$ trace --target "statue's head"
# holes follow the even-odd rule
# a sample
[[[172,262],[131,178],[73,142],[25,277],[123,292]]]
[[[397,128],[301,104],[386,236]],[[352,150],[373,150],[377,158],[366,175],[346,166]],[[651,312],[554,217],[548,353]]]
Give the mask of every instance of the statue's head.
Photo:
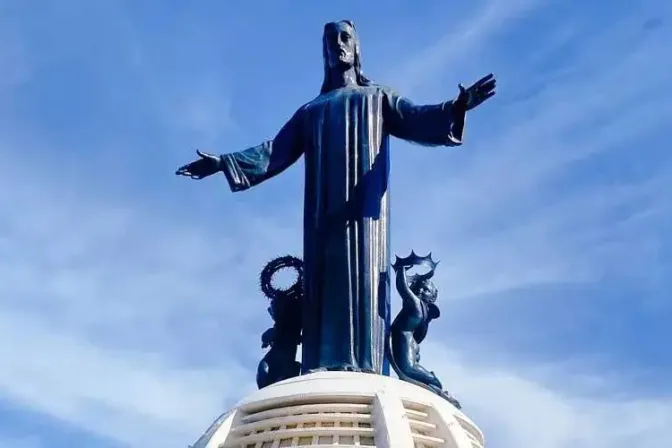
[[[430,279],[423,278],[420,276],[418,276],[412,280],[408,288],[420,299],[427,304],[436,302],[438,295],[438,290],[434,284]]]
[[[423,303],[427,305],[428,315],[430,320],[438,318],[440,315],[440,311],[438,307],[435,303],[438,297],[438,290],[432,281],[425,277],[419,275],[414,277],[410,283],[409,288]]]
[[[321,93],[326,93],[330,88],[331,84],[329,78],[332,71],[339,70],[344,72],[354,68],[357,82],[360,86],[366,86],[371,85],[371,81],[363,75],[361,67],[361,56],[359,39],[353,22],[348,20],[339,21],[327,23],[324,28],[323,41],[323,55],[325,75]]]

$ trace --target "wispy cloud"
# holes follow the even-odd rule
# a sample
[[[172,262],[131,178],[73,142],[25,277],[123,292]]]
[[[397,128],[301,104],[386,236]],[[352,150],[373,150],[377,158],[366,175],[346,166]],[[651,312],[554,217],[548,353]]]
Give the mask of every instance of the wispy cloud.
[[[425,352],[433,362],[432,367],[443,373],[446,386],[455,392],[466,404],[465,411],[478,421],[487,422],[484,429],[491,438],[486,443],[496,441],[499,446],[538,446],[546,448],[558,448],[570,446],[604,448],[637,446],[666,447],[672,421],[672,400],[626,399],[615,396],[597,397],[584,389],[581,395],[568,393],[547,386],[529,374],[523,375],[511,370],[499,370],[488,366],[480,367],[465,362],[458,353],[450,351],[440,344],[428,342]],[[566,374],[562,370],[555,373],[561,377]],[[598,378],[594,382],[604,381]]]
[[[228,249],[233,244],[224,237],[205,238],[201,229],[168,226],[127,203],[98,205],[85,195],[61,189],[43,178],[35,183],[5,180],[1,182],[0,207],[4,211],[0,224],[2,229],[0,269],[1,278],[0,356],[6,361],[0,375],[0,390],[16,402],[97,433],[136,446],[156,443],[156,434],[164,434],[166,444],[184,445],[209,419],[245,389],[249,390],[253,377],[239,362],[240,356],[225,345],[242,338],[248,351],[258,347],[255,340],[243,336],[245,321],[264,308],[263,299],[245,299],[261,261],[258,256],[249,261]],[[222,297],[240,298],[239,306],[231,307]],[[243,281],[235,281],[239,269],[247,271]],[[217,284],[226,284],[226,291],[213,292]],[[227,281],[219,281],[222,274],[232,277]],[[219,356],[227,357],[222,365]]]
[[[485,2],[466,17],[447,19],[446,26],[451,29],[438,40],[431,45],[421,50],[399,70],[389,77],[400,91],[410,94],[415,89],[427,82],[435,79],[437,74],[441,73],[448,67],[453,70],[470,60],[482,47],[496,37],[497,33],[510,26],[517,19],[532,11],[540,3],[536,0],[517,0],[511,1],[491,0]]]
[[[665,187],[672,177],[670,156],[663,154],[664,142],[650,136],[664,135],[671,102],[665,88],[672,66],[658,56],[671,40],[669,29],[644,27],[651,12],[643,8],[596,28],[593,23],[565,21],[572,26],[547,30],[549,37],[527,42],[511,60],[494,60],[501,87],[498,99],[472,114],[465,147],[448,151],[407,148],[395,150],[395,183],[417,184],[417,173],[423,171],[421,189],[394,188],[393,200],[395,231],[394,250],[431,250],[443,260],[437,280],[450,322],[462,322],[454,332],[438,321],[432,338],[445,338],[455,352],[430,342],[422,354],[425,365],[440,373],[449,386],[472,408],[467,410],[486,426],[486,434],[503,446],[620,446],[641,445],[664,446],[662,433],[672,421],[672,402],[667,398],[622,398],[623,376],[649,373],[641,361],[596,363],[602,365],[619,365],[619,373],[596,373],[595,359],[619,355],[596,351],[589,341],[574,340],[577,333],[589,338],[590,329],[576,329],[580,322],[604,326],[616,313],[593,316],[604,308],[608,297],[587,295],[581,304],[566,295],[569,283],[590,285],[595,295],[601,282],[608,281],[632,291],[629,296],[611,299],[614,307],[629,308],[628,302],[653,302],[663,317],[671,314],[664,302],[672,286],[660,278],[669,265],[660,252],[672,215]],[[573,344],[575,352],[541,376],[534,374],[555,346],[538,347],[544,354],[525,353],[523,364],[513,367],[522,355],[497,342],[515,330],[518,338],[538,338],[554,330],[565,342],[544,336],[545,343]],[[600,375],[600,387],[570,388],[577,377],[588,374]],[[639,323],[630,328],[615,324],[604,331],[632,332],[631,340],[638,340]],[[533,288],[542,286],[560,291],[551,297]],[[616,419],[631,422],[620,430],[611,423]],[[563,305],[572,309],[554,315]],[[462,62],[457,56],[451,70]],[[459,338],[459,330],[471,335]]]
[[[5,364],[0,375],[0,389],[15,402],[109,438],[135,446],[163,443],[171,445],[179,441],[186,444],[212,416],[219,412],[228,399],[235,398],[241,385],[249,384],[249,374],[232,363],[227,370],[193,370],[173,367],[152,361],[152,356],[106,349],[86,342],[79,334],[73,337],[60,334],[63,330],[25,314],[4,311],[0,324],[0,332],[3,341],[0,345],[0,353],[4,359],[13,361]]]
[[[669,40],[669,33],[649,34],[642,32],[642,17],[634,17],[615,23],[588,39],[578,36],[568,41],[578,48],[562,69],[572,73],[546,85],[534,95],[524,100],[513,100],[504,92],[501,105],[484,117],[478,116],[487,112],[476,111],[470,143],[458,151],[439,151],[399,155],[404,161],[419,156],[425,166],[423,201],[412,201],[415,190],[396,191],[394,199],[403,203],[406,214],[395,215],[403,224],[401,234],[405,245],[412,239],[419,245],[443,252],[445,285],[449,295],[466,296],[543,282],[568,282],[592,280],[603,274],[608,256],[602,243],[618,233],[630,216],[641,215],[642,230],[652,223],[645,218],[649,209],[659,207],[665,199],[663,185],[670,176],[670,160],[649,168],[645,178],[629,178],[622,169],[606,175],[599,170],[644,157],[640,149],[631,148],[638,154],[624,154],[624,150],[643,137],[665,126],[671,103],[664,87],[672,68],[658,56]],[[512,75],[518,75],[524,80],[534,75],[536,67],[523,58],[514,65],[502,66],[501,82],[523,92],[525,83],[516,83]],[[441,215],[423,223],[423,234],[412,234],[413,224],[424,209],[440,211]],[[631,233],[625,240],[622,255],[641,242]],[[502,113],[507,116],[488,130],[488,119]],[[612,45],[628,41],[628,47],[615,51]],[[619,208],[629,210],[624,216],[613,216]],[[651,146],[646,152],[654,158],[657,148]],[[647,82],[641,83],[640,73],[647,73]],[[549,51],[541,48],[535,55]],[[659,223],[653,227],[662,232]]]

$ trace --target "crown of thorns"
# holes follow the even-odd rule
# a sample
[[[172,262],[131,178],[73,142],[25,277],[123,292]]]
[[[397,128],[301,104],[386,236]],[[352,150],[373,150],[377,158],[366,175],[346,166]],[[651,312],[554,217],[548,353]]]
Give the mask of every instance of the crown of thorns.
[[[270,300],[299,298],[303,290],[304,265],[302,260],[296,257],[289,255],[276,258],[267,263],[261,272],[260,277],[260,286],[262,291]],[[296,280],[292,285],[286,288],[278,288],[273,285],[273,279],[276,273],[284,269],[293,269],[296,273]]]

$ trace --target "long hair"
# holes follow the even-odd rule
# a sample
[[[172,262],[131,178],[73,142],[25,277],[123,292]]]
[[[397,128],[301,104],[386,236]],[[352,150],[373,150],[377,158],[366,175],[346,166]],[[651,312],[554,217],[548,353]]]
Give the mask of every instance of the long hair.
[[[332,90],[330,79],[330,70],[328,56],[328,52],[327,35],[329,28],[334,26],[340,23],[344,23],[351,27],[354,33],[353,37],[355,40],[354,53],[354,66],[356,77],[356,81],[359,86],[369,86],[375,84],[362,73],[361,62],[360,43],[358,35],[353,22],[349,20],[344,20],[336,22],[330,22],[324,25],[323,40],[323,52],[324,74],[324,78],[321,89],[320,94],[324,94]]]

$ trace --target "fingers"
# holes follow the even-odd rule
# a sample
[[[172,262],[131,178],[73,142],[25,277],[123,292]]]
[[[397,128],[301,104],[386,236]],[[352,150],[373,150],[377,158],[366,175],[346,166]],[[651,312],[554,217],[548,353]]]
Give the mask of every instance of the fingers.
[[[479,86],[479,90],[482,91],[489,91],[494,90],[494,89],[496,86],[496,80],[494,79],[491,80]]]
[[[478,100],[477,105],[479,105],[481,104],[496,94],[494,93],[496,92],[492,91],[485,95],[481,96]]]
[[[194,178],[193,171],[201,164],[197,161],[182,166],[176,170],[175,175],[187,176],[193,178]],[[196,151],[199,157],[203,159],[207,157],[204,153],[197,149]]]
[[[203,178],[204,176],[198,174],[194,174],[191,170],[191,166],[187,165],[176,170],[175,174],[181,176],[189,177],[193,179],[199,180]]]
[[[470,109],[472,109],[478,106],[484,102],[488,99],[495,95],[496,91],[491,91],[487,93],[482,95],[479,95],[474,102]]]
[[[177,169],[175,173],[177,175],[182,175],[184,176],[191,175],[189,171],[189,169],[188,164]]]
[[[486,83],[491,80],[495,81],[494,80],[494,74],[491,73],[485,76],[475,83],[475,85],[479,86]]]
[[[493,77],[490,80],[481,85],[476,88],[476,97],[474,107],[475,107],[495,95],[496,81]]]

